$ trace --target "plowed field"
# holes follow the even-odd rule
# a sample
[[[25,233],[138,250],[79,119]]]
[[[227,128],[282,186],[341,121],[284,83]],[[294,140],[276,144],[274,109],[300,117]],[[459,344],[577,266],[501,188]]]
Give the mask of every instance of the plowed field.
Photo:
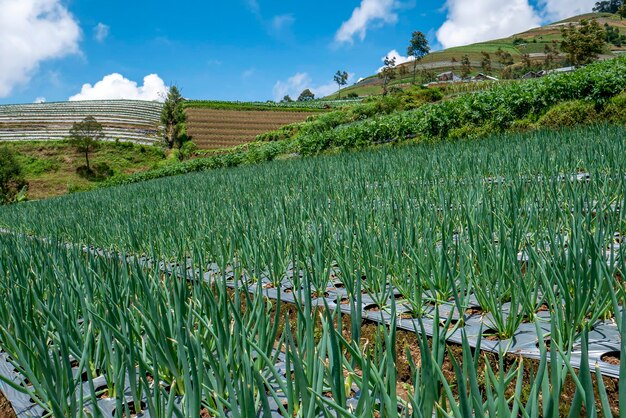
[[[197,146],[201,149],[211,149],[231,147],[253,141],[257,135],[276,129],[288,124],[305,121],[308,116],[316,114],[312,112],[274,111],[254,111],[226,110],[202,108],[189,108],[185,110],[188,115],[188,132]]]

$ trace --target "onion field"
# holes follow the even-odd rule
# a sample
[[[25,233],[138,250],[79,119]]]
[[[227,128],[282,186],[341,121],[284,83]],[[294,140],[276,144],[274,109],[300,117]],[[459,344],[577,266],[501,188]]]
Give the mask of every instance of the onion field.
[[[19,416],[272,417],[493,417],[626,416],[626,365],[619,360],[626,343],[624,236],[626,232],[626,127],[598,125],[576,129],[496,136],[482,140],[379,148],[369,151],[283,161],[191,174],[0,208],[0,335],[0,386]]]
[[[112,141],[119,140],[146,144],[150,144],[160,141],[159,129],[162,104],[158,102],[123,100],[102,100],[100,101],[88,101],[49,103],[0,106],[0,141],[35,141],[62,140],[66,138],[73,123],[82,121],[86,116],[92,116],[103,125],[106,140]]]

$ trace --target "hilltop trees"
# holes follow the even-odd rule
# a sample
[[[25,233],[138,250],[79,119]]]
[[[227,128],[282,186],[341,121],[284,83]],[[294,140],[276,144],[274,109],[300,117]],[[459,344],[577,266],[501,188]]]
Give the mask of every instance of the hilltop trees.
[[[164,134],[166,144],[171,148],[175,145],[180,148],[187,139],[186,127],[187,116],[182,105],[184,100],[179,90],[176,85],[170,86],[170,88],[161,113],[161,122],[165,129]]]
[[[413,85],[416,81],[417,66],[419,61],[430,52],[430,48],[426,37],[423,33],[419,31],[414,31],[412,35],[409,45],[407,49],[407,54],[414,58],[413,63]]]
[[[27,183],[23,178],[21,166],[18,163],[13,152],[7,147],[5,146],[0,149],[0,205],[10,203],[19,200],[19,196],[25,194]]]
[[[105,137],[102,125],[92,116],[88,116],[82,122],[75,122],[70,130],[69,143],[79,152],[84,154],[86,163],[86,170],[87,174],[91,174],[92,172],[89,159],[89,154],[99,148],[101,140]]]
[[[594,12],[617,13],[619,9],[623,4],[623,0],[606,0],[604,1],[600,1],[596,3],[593,9]]]
[[[587,64],[594,61],[603,50],[605,46],[605,39],[606,33],[596,20],[588,20],[582,19],[578,27],[572,24],[562,28],[563,41],[561,43],[561,50],[567,54],[572,65],[577,66]]]
[[[396,73],[395,69],[396,57],[389,58],[387,55],[384,60],[384,67],[379,71],[378,76],[383,82],[383,95],[386,96],[388,92],[388,86],[390,81],[396,78]]]
[[[481,63],[481,67],[484,73],[487,74],[491,74],[492,70],[492,63],[490,54],[484,51],[481,51],[482,58]]]
[[[334,80],[336,84],[337,82],[338,88],[338,97],[340,100],[341,96],[341,87],[347,84],[347,81],[349,76],[347,72],[345,71],[338,70],[336,74],[334,76]]]
[[[313,100],[315,99],[315,95],[311,90],[307,88],[301,92],[297,100],[298,101],[300,102]]]

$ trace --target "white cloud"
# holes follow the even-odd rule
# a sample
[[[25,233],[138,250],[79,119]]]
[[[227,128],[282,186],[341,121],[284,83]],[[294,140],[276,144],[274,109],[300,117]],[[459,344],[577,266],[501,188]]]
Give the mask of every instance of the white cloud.
[[[353,43],[355,36],[358,36],[360,40],[364,40],[368,29],[373,26],[381,26],[385,24],[395,24],[399,18],[395,11],[401,6],[397,0],[362,0],[360,6],[354,9],[350,19],[344,22],[335,35],[335,41],[339,43]]]
[[[294,15],[290,14],[285,14],[283,15],[279,15],[275,16],[271,21],[271,29],[277,32],[280,32],[291,27],[295,21]]]
[[[34,102],[34,103],[39,104],[44,103],[46,102],[46,98],[44,97],[37,97]]]
[[[540,4],[547,19],[551,21],[560,20],[577,15],[591,12],[593,7],[598,0],[541,0]]]
[[[100,22],[94,28],[94,37],[98,42],[102,43],[108,36],[110,31],[110,27],[107,25]]]
[[[500,38],[524,31],[541,24],[541,19],[537,11],[529,4],[528,0],[512,0],[505,2],[498,0],[448,0],[446,6],[448,13],[447,20],[437,32],[437,38],[444,48]]]
[[[81,32],[78,23],[70,13],[62,4],[60,0],[0,0],[0,97],[7,97],[15,86],[27,84],[30,80],[41,62],[52,59],[59,58],[79,52],[79,43]]]
[[[314,93],[316,98],[321,98],[327,96],[336,92],[338,88],[337,84],[333,81],[320,85],[314,85],[312,80],[308,73],[297,73],[285,81],[277,81],[273,89],[273,95],[275,100],[278,101],[282,100],[285,95],[289,95],[292,99],[296,100],[302,91],[308,88]],[[353,72],[348,75],[348,83],[353,80],[355,75]]]
[[[143,86],[138,86],[138,83],[125,78],[120,74],[114,73],[104,77],[104,78],[93,85],[89,84],[84,84],[80,93],[69,98],[70,101],[91,100],[120,99],[155,101],[164,101],[168,89],[162,79],[157,74],[152,74],[143,78]]]

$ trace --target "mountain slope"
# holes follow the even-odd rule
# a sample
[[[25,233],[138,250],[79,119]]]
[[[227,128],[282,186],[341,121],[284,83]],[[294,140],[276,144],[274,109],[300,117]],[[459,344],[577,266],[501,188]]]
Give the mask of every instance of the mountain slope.
[[[520,65],[524,54],[528,54],[533,62],[541,63],[545,58],[544,50],[546,46],[557,47],[562,39],[561,28],[565,25],[578,22],[584,19],[596,19],[601,26],[607,25],[617,28],[621,34],[626,35],[626,20],[621,20],[619,16],[607,13],[588,13],[533,29],[505,38],[457,47],[434,52],[423,58],[418,66],[418,71],[426,71],[435,74],[451,70],[459,72],[461,58],[465,55],[469,56],[474,74],[481,70],[482,51],[491,54],[492,64],[495,75],[499,73],[502,67],[494,54],[499,48],[506,52],[510,53],[515,64]],[[342,96],[354,93],[360,96],[365,96],[382,93],[382,83],[375,74],[342,90]],[[402,86],[412,81],[412,63],[408,63],[398,66],[407,70],[407,74],[393,81],[392,85]],[[626,44],[619,46],[609,45],[609,49],[604,57],[608,58],[626,52]],[[336,94],[332,94],[328,99],[336,98]],[[561,56],[561,63],[566,57]],[[453,64],[453,58],[458,62]]]

